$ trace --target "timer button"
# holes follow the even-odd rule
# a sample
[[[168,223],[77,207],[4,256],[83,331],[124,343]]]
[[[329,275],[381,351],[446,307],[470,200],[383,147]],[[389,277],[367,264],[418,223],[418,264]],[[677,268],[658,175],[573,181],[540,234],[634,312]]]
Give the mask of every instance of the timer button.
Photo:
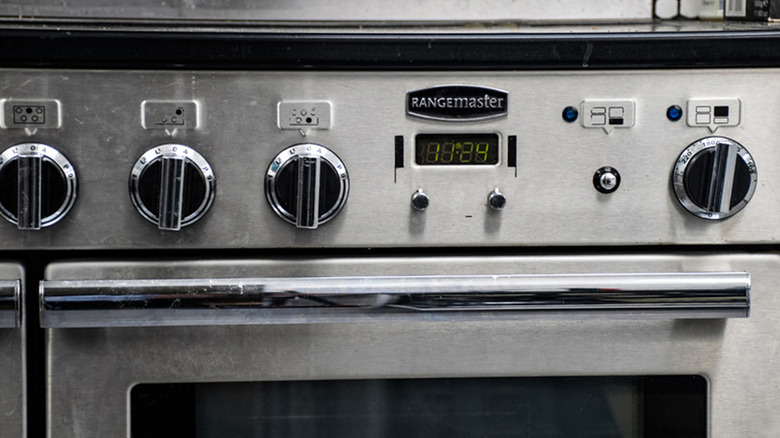
[[[491,192],[490,192],[487,198],[488,200],[488,205],[494,210],[500,210],[504,208],[506,204],[506,197],[500,192],[498,188],[496,188]]]
[[[421,187],[411,196],[411,204],[414,209],[420,211],[424,211],[429,205],[429,197],[423,191]]]

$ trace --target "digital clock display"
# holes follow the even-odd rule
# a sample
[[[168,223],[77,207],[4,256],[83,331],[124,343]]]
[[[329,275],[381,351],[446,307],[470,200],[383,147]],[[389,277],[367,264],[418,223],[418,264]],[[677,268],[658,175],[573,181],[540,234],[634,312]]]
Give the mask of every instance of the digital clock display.
[[[416,164],[421,165],[494,165],[498,163],[499,151],[498,134],[418,134],[415,140],[415,150]]]

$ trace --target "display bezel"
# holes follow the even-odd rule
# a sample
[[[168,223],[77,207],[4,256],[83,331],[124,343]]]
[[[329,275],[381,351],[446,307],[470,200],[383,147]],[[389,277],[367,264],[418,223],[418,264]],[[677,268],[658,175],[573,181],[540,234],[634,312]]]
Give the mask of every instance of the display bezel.
[[[501,135],[495,132],[453,132],[439,133],[417,133],[414,137],[414,164],[423,167],[469,167],[498,166],[501,162]],[[443,145],[453,143],[453,150],[449,152],[442,149],[436,151],[437,156],[433,159],[424,159],[426,154],[434,153],[421,148],[427,147],[436,140],[440,140],[436,143]],[[470,156],[468,160],[463,160],[462,144],[472,143],[472,148],[469,152]],[[485,162],[477,162],[479,154],[483,152],[478,150],[481,143],[488,143],[485,153]],[[452,155],[451,161],[447,161],[443,159],[448,153]]]

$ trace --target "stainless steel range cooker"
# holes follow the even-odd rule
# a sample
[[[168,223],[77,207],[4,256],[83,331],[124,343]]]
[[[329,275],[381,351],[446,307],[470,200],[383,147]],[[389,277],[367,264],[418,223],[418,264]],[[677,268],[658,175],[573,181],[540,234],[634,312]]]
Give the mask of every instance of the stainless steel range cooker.
[[[213,23],[79,22],[65,16],[44,25],[34,20],[7,21],[0,30],[0,244],[5,260],[0,279],[0,359],[9,361],[0,386],[0,436],[22,436],[27,412],[30,433],[53,437],[260,436],[512,436],[717,437],[778,435],[779,369],[780,260],[775,242],[780,236],[780,159],[773,140],[780,103],[780,33],[772,27],[683,23],[537,28],[494,23],[483,28],[451,23],[434,28],[412,25],[217,25]]]

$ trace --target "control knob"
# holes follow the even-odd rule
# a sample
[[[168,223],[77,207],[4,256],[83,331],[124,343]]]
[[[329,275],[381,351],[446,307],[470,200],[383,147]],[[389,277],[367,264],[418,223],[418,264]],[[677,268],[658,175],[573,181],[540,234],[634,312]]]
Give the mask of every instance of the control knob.
[[[76,197],[77,180],[74,168],[64,155],[49,145],[38,143],[23,143],[11,147],[0,154],[0,214],[21,230],[35,230],[55,224],[67,214],[74,204]]]
[[[275,213],[289,223],[299,228],[314,229],[332,219],[339,213],[346,203],[349,191],[349,179],[345,165],[332,151],[320,145],[311,143],[304,143],[291,146],[279,153],[272,161],[266,173],[265,184],[266,197]]]
[[[604,166],[597,170],[593,178],[594,187],[601,193],[608,194],[615,192],[620,185],[621,179],[619,172],[615,168],[608,166]]]
[[[216,184],[213,170],[204,157],[190,147],[179,144],[164,144],[146,151],[136,162],[131,172],[129,183],[130,195],[135,208],[144,218],[157,225],[159,229],[176,231],[199,220],[206,214],[214,201]]]
[[[683,151],[676,162],[673,174],[673,186],[676,196],[683,207],[696,216],[706,219],[725,219],[739,212],[752,199],[757,183],[757,170],[752,156],[742,145],[731,139],[723,137],[706,137],[691,144]]]

